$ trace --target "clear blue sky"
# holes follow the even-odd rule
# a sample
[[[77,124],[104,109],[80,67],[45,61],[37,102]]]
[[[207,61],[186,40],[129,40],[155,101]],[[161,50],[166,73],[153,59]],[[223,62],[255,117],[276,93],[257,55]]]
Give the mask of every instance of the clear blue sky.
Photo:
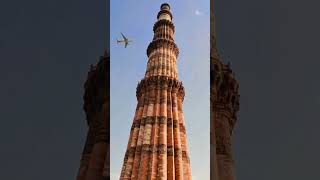
[[[189,146],[192,175],[194,180],[204,180],[209,179],[210,141],[209,142],[210,132],[209,84],[209,35],[210,31],[209,26],[210,17],[209,6],[209,0],[203,0],[166,1],[158,0],[138,0],[134,1],[130,0],[111,0],[110,48],[111,52],[111,142],[111,180],[118,179],[121,169],[137,102],[135,94],[137,83],[143,78],[146,68],[147,59],[146,52],[147,47],[153,37],[152,27],[156,21],[156,16],[162,3],[167,2],[171,5],[173,16],[173,20],[176,27],[175,40],[180,49],[180,54],[178,58],[178,67],[179,79],[184,83],[186,94],[184,104],[184,111],[186,123],[187,135]],[[133,43],[129,45],[126,49],[121,45],[117,45],[116,39],[121,38],[120,31],[133,40]]]

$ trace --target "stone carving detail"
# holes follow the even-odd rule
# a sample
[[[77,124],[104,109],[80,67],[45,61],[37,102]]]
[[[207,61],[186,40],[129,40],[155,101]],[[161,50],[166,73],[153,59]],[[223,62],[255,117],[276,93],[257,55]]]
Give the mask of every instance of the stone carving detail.
[[[210,135],[211,137],[210,141],[211,145],[211,173],[210,175],[212,180],[235,180],[234,167],[231,150],[231,137],[237,118],[237,113],[239,110],[239,101],[240,97],[239,92],[239,85],[229,63],[225,64],[221,61],[222,57],[218,55],[216,44],[215,26],[214,22],[213,3],[211,3],[211,37],[210,74],[210,80],[211,86],[210,90],[211,118],[211,130]]]
[[[165,39],[157,39],[153,41],[149,44],[149,45],[147,49],[147,56],[149,57],[151,52],[158,48],[164,47],[164,46],[168,48],[168,49],[173,51],[174,52],[176,57],[178,57],[179,53],[179,49],[175,43],[173,41]]]
[[[86,114],[87,123],[89,127],[86,143],[83,151],[79,169],[77,177],[77,180],[109,179],[109,159],[109,147],[110,143],[109,132],[109,99],[109,80],[110,56],[106,51],[105,55],[100,58],[100,60],[96,66],[91,66],[85,85],[84,103],[83,107]]]
[[[136,156],[135,155],[135,153],[139,153],[144,152],[151,154],[167,154],[167,156],[171,156],[180,157],[180,156],[184,158],[189,159],[188,153],[179,148],[175,148],[171,145],[160,144],[156,145],[150,144],[151,145],[145,144],[144,145],[140,145],[135,147],[132,147],[128,148],[125,154],[126,159],[127,158]]]
[[[157,18],[162,17],[154,24],[154,37],[147,50],[148,61],[145,76],[137,85],[136,96],[138,102],[134,119],[131,128],[128,146],[123,163],[120,180],[134,179],[164,179],[191,180],[190,162],[187,150],[186,130],[184,124],[184,120],[175,114],[182,113],[182,105],[185,94],[182,82],[178,80],[176,63],[179,50],[173,39],[174,27],[173,23],[171,22],[172,16],[169,5],[163,4]]]
[[[165,76],[154,76],[149,78],[141,80],[138,84],[136,92],[137,99],[139,99],[143,93],[151,89],[149,88],[152,87],[160,87],[165,90],[168,90],[168,92],[170,88],[175,92],[177,92],[179,97],[183,100],[185,95],[184,87],[183,86],[182,82],[178,80],[173,78],[169,78]],[[160,101],[160,103],[163,103],[165,101]]]
[[[164,26],[169,26],[169,29],[170,27],[173,31],[173,33],[175,32],[175,28],[174,24],[170,21],[165,19],[162,19],[158,21],[154,24],[153,29],[154,33],[156,33],[156,31],[159,27]]]

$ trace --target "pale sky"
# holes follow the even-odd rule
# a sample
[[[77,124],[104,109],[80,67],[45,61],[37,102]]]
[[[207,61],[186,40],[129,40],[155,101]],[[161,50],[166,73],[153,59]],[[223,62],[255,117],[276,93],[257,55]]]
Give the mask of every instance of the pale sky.
[[[192,174],[194,180],[204,180],[209,179],[210,175],[209,167],[210,153],[210,121],[209,90],[210,86],[209,65],[209,31],[210,12],[208,0],[167,1],[157,0],[153,1],[141,0],[137,1],[123,0],[111,0],[110,48],[111,52],[111,142],[111,159],[110,163],[111,179],[115,180],[119,178],[120,173],[122,166],[128,140],[137,102],[136,97],[136,88],[137,84],[144,76],[147,61],[146,50],[153,37],[152,27],[156,21],[156,16],[162,3],[166,2],[170,4],[173,15],[173,21],[176,27],[175,40],[180,50],[180,54],[178,58],[178,68],[179,78],[184,84],[186,94],[183,107],[186,122],[186,126]],[[120,31],[133,40],[133,43],[126,48],[121,45],[117,45],[116,39],[121,38]]]

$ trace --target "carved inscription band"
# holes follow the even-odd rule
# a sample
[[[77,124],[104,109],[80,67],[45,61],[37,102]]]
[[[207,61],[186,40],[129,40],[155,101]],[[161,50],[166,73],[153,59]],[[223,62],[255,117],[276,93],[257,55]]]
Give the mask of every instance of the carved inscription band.
[[[180,125],[179,122],[179,120],[175,120],[171,118],[168,118],[164,116],[154,117],[153,115],[152,117],[148,117],[139,119],[133,122],[131,129],[132,132],[134,129],[135,128],[140,128],[140,126],[144,126],[150,124],[150,125],[159,124],[167,124],[168,128],[169,127],[177,128],[178,127],[178,123],[180,128],[180,132],[186,133],[186,131],[185,127],[181,122]]]
[[[133,147],[128,148],[125,155],[125,158],[132,157],[134,157],[136,152],[137,153],[139,154],[142,152],[152,154],[159,154],[157,155],[163,154],[167,154],[167,156],[181,157],[185,158],[189,160],[189,157],[187,152],[179,148],[174,148],[174,147],[169,145],[167,146],[164,144],[156,144],[158,145],[150,144],[143,144],[145,145],[140,145]]]

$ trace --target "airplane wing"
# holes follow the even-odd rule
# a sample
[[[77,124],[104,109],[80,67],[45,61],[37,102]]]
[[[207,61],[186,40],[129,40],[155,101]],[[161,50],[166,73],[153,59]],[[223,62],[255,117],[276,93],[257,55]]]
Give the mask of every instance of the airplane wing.
[[[123,34],[122,32],[121,34],[125,41],[126,39],[127,41],[127,39]]]
[[[126,41],[125,45],[125,49],[127,47],[128,43]]]

